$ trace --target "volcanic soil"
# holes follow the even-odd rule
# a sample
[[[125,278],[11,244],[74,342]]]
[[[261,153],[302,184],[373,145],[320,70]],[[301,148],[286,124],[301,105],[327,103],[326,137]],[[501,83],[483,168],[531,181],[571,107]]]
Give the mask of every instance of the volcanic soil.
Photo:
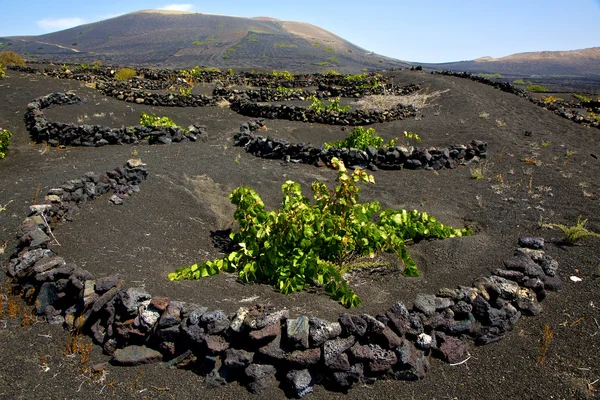
[[[7,242],[0,264],[4,272],[16,243],[15,234],[31,203],[41,200],[48,190],[89,171],[103,172],[125,164],[135,150],[149,169],[149,179],[121,207],[109,203],[107,195],[85,205],[72,221],[60,224],[53,230],[59,244],[52,247],[59,255],[101,277],[119,272],[130,286],[143,286],[151,293],[230,312],[255,303],[271,303],[276,309],[289,308],[291,316],[314,315],[334,321],[341,312],[378,314],[396,300],[410,305],[418,293],[435,293],[442,288],[469,284],[477,277],[486,276],[512,254],[521,235],[544,236],[547,253],[559,262],[564,289],[545,298],[541,316],[520,318],[515,330],[498,343],[470,348],[468,361],[454,367],[433,358],[426,379],[416,382],[384,381],[351,389],[348,394],[329,392],[318,385],[308,399],[360,398],[465,399],[582,399],[598,397],[600,369],[600,239],[588,239],[575,246],[563,246],[561,231],[540,228],[538,220],[573,225],[579,215],[589,219],[587,228],[600,233],[600,131],[570,122],[516,96],[464,79],[404,70],[387,73],[397,85],[422,84],[422,94],[444,92],[420,109],[418,118],[372,125],[386,141],[409,130],[420,134],[425,147],[466,144],[475,139],[488,142],[488,158],[477,166],[482,167],[484,179],[474,180],[469,165],[437,171],[374,171],[376,184],[362,187],[361,200],[378,200],[384,208],[416,209],[430,213],[443,223],[456,227],[471,226],[475,233],[472,237],[427,241],[408,246],[423,275],[412,279],[400,275],[397,259],[383,258],[389,267],[358,271],[347,278],[364,303],[357,309],[347,310],[316,289],[284,297],[268,285],[239,283],[234,275],[223,274],[197,281],[170,282],[166,275],[179,267],[221,256],[211,241],[211,232],[232,227],[234,209],[226,196],[237,186],[246,184],[257,191],[270,209],[280,205],[282,183],[291,179],[300,183],[309,197],[311,183],[319,179],[333,188],[336,172],[330,169],[258,158],[233,145],[233,135],[248,118],[224,108],[167,108],[126,103],[103,95],[79,82],[11,72],[0,84],[0,126],[14,133],[6,159],[0,161],[0,207],[0,243]],[[260,398],[236,383],[214,389],[206,388],[203,377],[189,371],[166,369],[161,364],[126,368],[107,365],[93,376],[85,368],[109,361],[96,345],[88,362],[64,353],[69,333],[40,319],[25,327],[5,314],[0,316],[0,399],[64,398],[199,399]],[[194,122],[208,126],[208,140],[163,146],[131,145],[60,149],[32,143],[23,120],[28,101],[56,91],[73,91],[85,100],[82,104],[55,107],[44,111],[50,121],[113,126],[136,125],[142,111],[168,116],[184,127]],[[350,132],[342,127],[267,119],[263,135],[316,145],[345,137]],[[275,387],[259,397],[284,398],[283,392]],[[545,352],[542,343],[546,326],[554,333]]]

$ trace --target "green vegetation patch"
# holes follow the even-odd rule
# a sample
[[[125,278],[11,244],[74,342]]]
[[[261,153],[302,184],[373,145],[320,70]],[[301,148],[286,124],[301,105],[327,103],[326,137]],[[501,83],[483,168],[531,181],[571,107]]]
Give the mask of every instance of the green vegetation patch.
[[[149,114],[142,112],[140,119],[140,125],[147,127],[176,127],[185,131],[188,130],[177,124],[171,119],[165,116],[159,118],[155,113]]]
[[[136,76],[136,70],[131,68],[122,68],[115,73],[115,79],[119,81],[125,81],[131,79]]]
[[[180,268],[168,275],[170,280],[197,279],[214,275],[221,271],[236,272],[241,282],[261,282],[273,285],[282,293],[287,294],[302,290],[309,286],[321,287],[335,300],[347,307],[360,306],[360,298],[348,286],[342,275],[351,267],[351,261],[357,257],[366,255],[371,257],[380,252],[396,253],[404,264],[404,275],[419,276],[419,270],[407,251],[405,241],[427,238],[444,238],[469,235],[469,230],[446,227],[424,212],[388,209],[381,212],[374,223],[373,218],[381,210],[378,202],[359,203],[360,183],[374,183],[374,177],[357,168],[350,176],[342,162],[334,157],[331,164],[338,170],[337,187],[331,191],[323,182],[314,182],[312,188],[315,205],[303,195],[300,184],[288,180],[282,187],[282,209],[267,211],[259,194],[247,186],[239,186],[228,196],[236,208],[234,218],[239,224],[239,232],[231,235],[232,240],[239,245],[239,250],[234,251],[222,258]]]
[[[297,45],[292,43],[286,42],[276,42],[278,43],[274,43],[274,47],[279,48],[296,48],[299,46]]]
[[[531,85],[534,84],[530,81],[525,81],[522,79],[518,79],[513,81],[513,84],[518,85]]]
[[[549,89],[540,85],[530,85],[525,88],[525,90],[533,92],[544,93],[549,91]]]
[[[501,74],[497,73],[478,73],[478,76],[489,79],[496,79],[503,78],[503,76]]]
[[[313,102],[309,107],[309,110],[314,111],[318,113],[343,113],[349,111],[352,107],[349,105],[345,106],[341,106],[340,103],[341,100],[340,97],[330,99],[329,104],[326,105],[323,101],[314,96],[311,96],[307,99]]]
[[[25,62],[22,57],[18,54],[12,51],[5,51],[1,53],[0,54],[0,65],[1,63],[4,67],[13,66],[11,65],[20,66],[25,66]]]
[[[328,60],[328,61],[332,63],[339,63],[339,59],[336,57],[330,57],[326,59]]]
[[[0,129],[0,159],[1,159],[5,158],[6,154],[7,150],[8,151],[10,139],[12,138],[12,133],[8,130],[4,129]]]

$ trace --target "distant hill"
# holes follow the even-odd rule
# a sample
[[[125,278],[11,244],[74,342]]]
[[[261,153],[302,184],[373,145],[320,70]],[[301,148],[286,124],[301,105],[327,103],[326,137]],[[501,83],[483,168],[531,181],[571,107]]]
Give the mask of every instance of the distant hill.
[[[166,67],[187,67],[198,65],[232,68],[261,69],[282,69],[311,72],[332,68],[341,72],[406,67],[408,63],[375,54],[355,45],[332,33],[313,25],[300,22],[282,21],[267,17],[247,18],[161,10],[145,10],[40,36],[24,36],[0,38],[0,46],[24,54],[27,59],[81,62],[91,62],[99,60],[107,64]]]
[[[579,50],[565,51],[550,51],[519,53],[500,58],[483,57],[475,60],[435,64],[419,64],[424,67],[434,69],[441,69],[479,73],[498,73],[509,76],[523,76],[560,77],[571,77],[600,78],[600,47]]]

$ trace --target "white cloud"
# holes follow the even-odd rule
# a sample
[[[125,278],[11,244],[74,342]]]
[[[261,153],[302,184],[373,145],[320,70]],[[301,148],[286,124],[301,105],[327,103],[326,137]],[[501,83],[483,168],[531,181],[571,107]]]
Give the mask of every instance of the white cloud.
[[[81,25],[85,23],[84,19],[77,17],[70,18],[46,18],[35,22],[41,29],[48,31],[57,31],[66,29]]]
[[[160,8],[161,10],[182,11],[190,11],[194,8],[193,4],[189,3],[185,3],[187,4],[170,4]]]

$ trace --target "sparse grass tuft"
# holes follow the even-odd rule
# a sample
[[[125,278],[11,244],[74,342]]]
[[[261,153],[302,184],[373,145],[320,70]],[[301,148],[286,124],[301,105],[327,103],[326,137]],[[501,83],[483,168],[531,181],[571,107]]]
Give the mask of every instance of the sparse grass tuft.
[[[115,79],[119,81],[124,81],[129,80],[136,76],[136,70],[131,68],[122,68],[115,73]]]
[[[477,75],[484,78],[491,79],[499,79],[504,77],[499,73],[478,73]]]
[[[482,120],[487,120],[489,117],[489,113],[485,112],[482,112],[479,114],[479,118],[484,119]]]
[[[489,170],[489,166],[487,162],[482,162],[477,164],[470,167],[471,178],[477,180],[483,180],[487,174]]]
[[[549,90],[549,89],[540,85],[530,85],[525,88],[526,91],[541,93],[548,92]]]
[[[5,51],[1,53],[0,54],[0,64],[6,67],[13,65],[20,66],[25,66],[25,62],[22,57],[18,54],[12,51]]]
[[[12,133],[9,131],[4,129],[0,129],[0,159],[4,158],[8,149],[10,140],[12,137]]]
[[[574,245],[575,244],[582,239],[590,237],[600,238],[600,234],[590,231],[585,228],[588,219],[583,219],[579,216],[575,225],[571,226],[563,225],[564,224],[544,223],[540,218],[540,226],[544,228],[551,228],[549,229],[557,228],[563,231],[565,238],[565,242],[570,245]]]

